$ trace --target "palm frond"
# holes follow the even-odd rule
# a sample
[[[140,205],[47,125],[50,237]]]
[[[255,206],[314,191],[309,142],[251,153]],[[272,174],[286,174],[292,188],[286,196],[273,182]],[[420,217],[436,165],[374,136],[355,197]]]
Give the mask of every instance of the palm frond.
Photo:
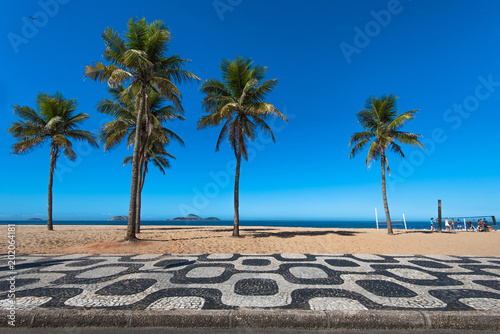
[[[370,138],[366,138],[356,141],[351,141],[351,143],[356,143],[352,148],[349,157],[350,159],[355,157],[357,153],[361,150],[370,142]]]
[[[107,66],[99,62],[94,62],[93,65],[87,65],[85,68],[85,76],[90,78],[95,81],[101,82],[105,82],[117,68],[115,65],[107,65]]]
[[[418,109],[415,109],[401,114],[395,118],[388,124],[387,128],[390,130],[396,130],[400,127],[406,122],[414,119],[415,115],[418,111]]]
[[[94,147],[98,147],[98,144],[94,134],[88,131],[75,129],[64,131],[64,135],[69,138],[83,142],[87,142],[90,146]]]
[[[102,35],[102,38],[106,44],[106,48],[103,54],[103,58],[111,63],[116,64],[122,61],[123,54],[126,48],[123,38],[116,32],[111,28],[108,27]]]

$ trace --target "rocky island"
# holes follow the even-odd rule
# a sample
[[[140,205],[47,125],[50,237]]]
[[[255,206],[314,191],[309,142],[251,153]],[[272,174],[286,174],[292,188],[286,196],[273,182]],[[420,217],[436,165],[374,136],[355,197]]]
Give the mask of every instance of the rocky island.
[[[38,218],[31,218],[26,221],[45,221],[45,220]]]
[[[128,221],[128,216],[116,216],[114,217],[113,217],[107,220],[110,221]]]
[[[166,221],[218,221],[221,220],[215,217],[202,218],[196,215],[192,214],[189,214],[185,217],[178,217],[171,219],[166,219]]]

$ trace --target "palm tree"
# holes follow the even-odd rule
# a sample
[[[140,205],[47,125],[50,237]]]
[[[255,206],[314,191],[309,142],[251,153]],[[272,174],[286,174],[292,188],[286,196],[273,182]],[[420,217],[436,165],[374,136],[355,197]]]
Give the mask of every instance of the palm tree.
[[[408,121],[413,119],[418,110],[414,110],[408,111],[399,115],[396,106],[397,97],[391,94],[376,98],[372,95],[365,103],[365,108],[357,113],[357,117],[359,122],[366,131],[353,134],[350,139],[349,146],[354,145],[350,153],[350,158],[353,158],[362,148],[371,143],[366,161],[368,168],[370,168],[371,162],[380,158],[381,162],[382,176],[382,190],[384,205],[388,228],[388,234],[393,234],[392,227],[386,193],[386,178],[385,174],[386,170],[390,173],[389,167],[386,155],[388,150],[392,151],[402,158],[404,158],[404,154],[397,142],[410,145],[424,147],[418,140],[421,135],[398,130]]]
[[[111,65],[105,65],[99,61],[85,67],[85,75],[94,80],[102,82],[106,81],[111,88],[125,82],[131,83],[122,94],[129,94],[132,90],[135,95],[135,102],[137,131],[135,131],[132,167],[131,190],[126,240],[131,241],[137,240],[135,233],[135,223],[137,215],[137,197],[139,183],[140,165],[139,156],[143,115],[148,113],[148,96],[151,90],[157,92],[171,101],[178,110],[182,111],[181,100],[182,96],[175,84],[199,79],[196,75],[182,69],[188,59],[182,59],[177,55],[165,57],[171,37],[169,31],[162,21],[155,21],[148,25],[144,18],[136,22],[134,18],[129,20],[125,40],[112,29],[108,27],[102,36],[106,46],[103,57]]]
[[[49,95],[45,93],[38,93],[36,100],[36,105],[39,113],[27,106],[14,105],[14,114],[18,116],[19,120],[12,123],[8,130],[17,141],[13,146],[13,153],[18,154],[26,154],[41,146],[49,140],[51,149],[50,154],[50,166],[48,190],[48,211],[47,226],[48,230],[53,230],[52,209],[52,196],[53,176],[57,160],[61,153],[73,162],[76,159],[77,155],[72,148],[72,140],[87,142],[94,147],[98,146],[93,134],[87,131],[77,129],[80,123],[89,118],[89,114],[83,113],[74,114],[77,107],[77,99],[68,100],[64,98],[60,92],[53,95]]]
[[[263,81],[267,68],[253,64],[252,60],[238,57],[233,61],[224,60],[219,64],[222,72],[222,81],[215,79],[209,79],[202,83],[200,90],[204,93],[203,106],[207,114],[198,121],[198,129],[217,126],[223,124],[216,146],[218,152],[221,143],[226,137],[234,152],[237,161],[235,178],[234,195],[234,219],[233,236],[239,236],[239,185],[241,157],[248,161],[247,150],[247,142],[256,138],[257,130],[261,130],[275,140],[271,129],[265,121],[271,117],[278,117],[288,122],[284,114],[279,111],[271,103],[263,102],[267,96],[277,84],[277,79]]]
[[[180,137],[170,130],[163,126],[166,122],[178,119],[184,121],[184,117],[172,106],[163,106],[168,100],[153,91],[151,91],[147,102],[148,108],[148,113],[144,116],[145,120],[142,124],[142,132],[141,147],[139,151],[139,184],[137,190],[136,201],[137,212],[135,224],[135,233],[140,233],[141,196],[145,178],[148,170],[147,165],[150,160],[159,168],[162,173],[165,174],[163,167],[168,168],[170,165],[166,157],[176,158],[165,150],[164,146],[169,144],[171,140],[178,141],[183,147],[184,143]],[[108,89],[112,99],[104,99],[100,101],[96,108],[100,112],[116,119],[104,125],[100,130],[99,138],[104,144],[104,151],[112,150],[126,138],[128,146],[133,145],[136,131],[136,115],[134,98],[136,94],[122,94],[125,90],[125,86],[121,85],[117,87]],[[133,161],[133,156],[129,156],[124,160],[123,165]]]
[[[165,174],[165,168],[170,168],[170,163],[168,158],[176,159],[173,155],[165,151],[164,144],[159,142],[155,139],[149,137],[144,148],[140,151],[143,151],[141,160],[142,164],[140,170],[141,175],[139,180],[139,184],[137,198],[137,204],[138,212],[136,220],[136,233],[140,233],[141,221],[140,219],[141,215],[141,211],[142,191],[145,181],[146,176],[148,172],[148,163],[151,162],[161,171],[164,176]],[[132,161],[132,155],[124,159],[123,163],[124,165]]]

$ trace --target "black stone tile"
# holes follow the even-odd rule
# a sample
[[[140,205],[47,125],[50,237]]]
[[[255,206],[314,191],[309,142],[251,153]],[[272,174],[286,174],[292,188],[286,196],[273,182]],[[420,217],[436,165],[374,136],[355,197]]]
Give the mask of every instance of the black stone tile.
[[[105,260],[84,260],[76,262],[67,264],[67,267],[81,267],[94,265],[100,263],[107,261]]]
[[[63,264],[69,260],[50,260],[48,261],[37,262],[25,263],[17,264],[15,267],[16,271],[18,271],[28,269],[37,269],[47,268],[51,266]],[[10,270],[8,266],[2,266],[4,267],[0,267],[0,272]]]
[[[101,289],[96,292],[97,295],[103,295],[107,296],[118,295],[131,295],[142,292],[150,287],[156,283],[157,281],[153,279],[135,279],[131,280],[129,279],[127,280],[122,280],[105,287]]]
[[[271,261],[267,259],[244,259],[242,262],[243,265],[252,266],[267,266],[271,264]]]
[[[251,279],[244,279],[237,282],[234,287],[234,292],[239,295],[256,296],[266,296],[278,294],[279,290],[277,283],[271,279],[257,279],[253,278]]]
[[[492,280],[474,280],[473,282],[493,289],[500,290],[500,281]]]
[[[38,282],[40,279],[35,278],[25,279],[17,279],[16,277],[14,286],[15,284],[16,289],[30,284]],[[0,291],[4,292],[10,290],[10,284],[9,277],[4,277],[0,282]]]
[[[234,261],[238,259],[243,256],[240,254],[231,254],[233,255],[229,258],[221,259],[212,259],[207,257],[211,255],[212,254],[204,254],[199,257],[198,261],[205,262],[230,262]]]
[[[435,272],[428,270],[423,269],[419,267],[415,267],[403,265],[395,265],[375,264],[370,266],[377,271],[373,274],[386,276],[391,277],[399,281],[416,285],[425,286],[460,286],[464,284],[461,281],[448,277],[448,273]],[[434,276],[434,279],[416,279],[408,278],[401,276],[395,274],[389,271],[389,269],[410,269]]]
[[[159,267],[165,269],[172,269],[184,266],[195,264],[196,261],[189,260],[183,259],[177,259],[173,260],[164,260],[154,264],[154,267]]]
[[[419,266],[427,268],[442,269],[447,269],[452,268],[451,266],[441,263],[433,261],[421,260],[410,260],[409,262]]]
[[[482,269],[500,269],[498,266],[490,265],[459,265],[460,268],[462,268],[473,271],[474,276],[475,275],[483,275],[495,277],[500,277],[500,274],[496,274],[492,272]]]
[[[359,264],[352,261],[340,259],[328,259],[324,261],[331,266],[342,267],[357,267],[361,266]]]
[[[284,257],[280,254],[273,254],[272,256],[277,260],[283,262],[313,262],[317,260],[316,257],[316,256],[309,254],[302,254],[306,257],[304,258],[296,258],[298,259],[290,258],[286,258]]]
[[[360,280],[356,281],[356,285],[357,284],[366,290],[378,296],[387,297],[414,297],[418,295],[418,294],[411,290],[405,287],[395,283],[381,280]]]
[[[347,258],[354,259],[356,259],[355,260],[367,263],[399,263],[399,261],[393,257],[391,256],[377,254],[373,254],[379,257],[381,257],[381,259],[365,259],[357,257],[351,254],[348,254],[344,256]]]
[[[470,257],[458,256],[451,256],[457,259],[448,260],[442,259],[438,259],[431,257],[422,256],[422,258],[431,260],[432,261],[436,261],[444,263],[467,264],[480,263],[480,261],[474,260],[474,259]]]

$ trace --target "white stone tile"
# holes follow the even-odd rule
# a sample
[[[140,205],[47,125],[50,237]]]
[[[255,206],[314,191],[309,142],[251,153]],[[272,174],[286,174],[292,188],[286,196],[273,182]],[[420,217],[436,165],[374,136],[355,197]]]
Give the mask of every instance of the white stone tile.
[[[233,254],[211,254],[207,256],[207,259],[229,259],[233,257]]]
[[[107,277],[115,275],[127,270],[129,268],[125,267],[120,267],[117,266],[113,267],[102,267],[94,269],[93,269],[83,272],[76,276],[76,278],[83,278],[87,279],[94,278]]]
[[[186,309],[201,310],[205,302],[204,298],[192,296],[188,297],[168,297],[160,299],[156,301],[147,307],[147,309],[160,310]]]
[[[17,297],[15,300],[15,310],[30,310],[38,307],[44,304],[52,299],[51,297]],[[11,309],[12,305],[9,299],[0,300],[0,309],[7,310]]]
[[[459,299],[459,301],[477,310],[499,311],[500,311],[500,299],[486,298],[461,298],[463,299]]]
[[[316,298],[312,298],[309,302],[311,310],[336,310],[340,311],[355,310],[369,310],[364,306],[359,301],[347,298],[323,297],[318,297]]]
[[[500,268],[482,268],[482,270],[493,274],[500,275]]]
[[[307,259],[307,256],[303,254],[295,254],[289,253],[280,254],[283,259]]]
[[[328,278],[328,274],[323,270],[319,268],[315,267],[304,267],[300,266],[302,267],[291,267],[290,269],[290,273],[296,277],[299,278],[305,279],[324,278]]]
[[[193,278],[210,278],[217,277],[223,274],[226,268],[222,267],[198,267],[189,271],[186,275],[186,277]]]
[[[431,280],[435,280],[438,278],[436,277],[421,271],[412,269],[402,268],[394,268],[392,269],[385,269],[389,272],[401,277],[410,279]]]

